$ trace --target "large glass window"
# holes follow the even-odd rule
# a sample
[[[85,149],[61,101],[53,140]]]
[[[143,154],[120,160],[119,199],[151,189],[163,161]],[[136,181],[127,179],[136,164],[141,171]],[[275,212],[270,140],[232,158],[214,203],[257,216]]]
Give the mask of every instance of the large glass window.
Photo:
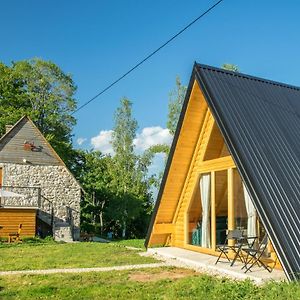
[[[254,236],[258,237],[257,242],[263,238],[265,231],[259,219],[249,194],[237,170],[233,168],[233,173],[228,170],[224,170],[200,174],[195,187],[193,193],[187,212],[187,243],[191,245],[197,246],[214,250],[215,245],[222,244],[225,242],[228,226],[230,222],[230,229],[238,229],[243,230],[245,235],[253,237]],[[228,189],[229,185],[232,189],[233,203],[229,198]],[[271,245],[268,252],[266,255],[270,254]],[[229,176],[233,179],[229,183]]]

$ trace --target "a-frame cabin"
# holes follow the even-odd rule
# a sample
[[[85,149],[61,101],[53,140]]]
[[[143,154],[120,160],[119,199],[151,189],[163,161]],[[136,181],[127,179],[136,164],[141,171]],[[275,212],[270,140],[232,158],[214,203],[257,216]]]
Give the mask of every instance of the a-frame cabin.
[[[199,64],[195,64],[173,142],[146,239],[146,247],[158,245],[168,245],[215,255],[216,245],[224,240],[225,229],[243,228],[250,234],[262,237],[266,231],[270,239],[268,254],[273,259],[277,256],[288,278],[297,279],[300,273],[300,120],[300,88],[238,73]]]

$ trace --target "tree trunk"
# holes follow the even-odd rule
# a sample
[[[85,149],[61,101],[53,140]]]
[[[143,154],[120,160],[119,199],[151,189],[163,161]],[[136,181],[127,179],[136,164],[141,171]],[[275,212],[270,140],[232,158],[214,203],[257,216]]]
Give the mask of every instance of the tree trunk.
[[[125,238],[126,236],[126,221],[124,218],[123,223],[122,238]]]
[[[103,210],[105,203],[105,201],[103,201],[101,206],[101,210],[99,214],[100,231],[101,237],[103,234]]]

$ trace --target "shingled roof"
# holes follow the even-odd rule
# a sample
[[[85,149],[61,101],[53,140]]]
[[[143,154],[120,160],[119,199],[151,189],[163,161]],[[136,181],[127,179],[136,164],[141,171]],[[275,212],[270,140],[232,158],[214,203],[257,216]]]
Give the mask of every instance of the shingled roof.
[[[268,233],[288,279],[300,279],[300,267],[300,88],[285,84],[200,64],[195,63],[190,84],[197,80],[242,178],[249,192],[264,226]],[[189,89],[174,139],[152,220],[148,233],[148,240],[159,205],[160,199],[179,134],[182,121],[189,97],[190,89]]]

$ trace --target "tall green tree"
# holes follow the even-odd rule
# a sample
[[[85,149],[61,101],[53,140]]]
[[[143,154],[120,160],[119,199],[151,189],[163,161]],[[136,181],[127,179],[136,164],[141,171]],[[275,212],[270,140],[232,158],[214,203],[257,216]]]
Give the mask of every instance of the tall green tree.
[[[109,156],[104,156],[100,151],[87,151],[77,150],[77,155],[76,168],[74,168],[74,173],[76,177],[80,182],[83,187],[85,194],[81,207],[81,227],[83,231],[100,233],[103,236],[105,226],[104,213],[105,208],[114,195],[109,187],[111,180],[109,168],[112,158]]]
[[[135,231],[133,224],[139,226],[147,220],[147,215],[150,203],[150,196],[148,190],[149,186],[147,180],[147,169],[150,162],[149,157],[137,155],[134,151],[134,140],[138,126],[136,121],[132,115],[132,103],[127,98],[123,98],[115,113],[115,124],[112,137],[112,146],[115,154],[112,159],[111,177],[112,175],[111,186],[116,196],[110,203],[107,209],[108,214],[115,218],[122,230],[122,238],[126,237]],[[146,222],[143,226],[143,232],[146,226]],[[129,228],[131,232],[128,232]]]
[[[28,107],[29,109],[28,101],[26,97],[26,94],[23,89],[24,85],[24,80],[18,76],[16,72],[10,67],[0,62],[0,136],[5,132],[5,125],[9,124],[13,124],[24,115],[28,113]]]
[[[35,59],[13,62],[10,67],[0,63],[0,134],[4,133],[5,124],[14,124],[19,118],[25,114],[31,117],[34,122],[59,154],[67,162],[68,154],[72,151],[71,138],[72,129],[76,122],[75,118],[71,114],[76,108],[76,102],[74,96],[76,88],[71,76],[63,72],[58,66],[51,62],[35,58]]]
[[[168,116],[167,123],[167,127],[169,130],[170,134],[174,136],[181,111],[184,100],[186,95],[187,87],[182,84],[179,76],[177,76],[175,82],[175,88],[169,93]],[[149,148],[147,152],[153,157],[156,153],[163,153],[168,156],[170,150],[170,146],[165,144],[159,144],[153,146]],[[151,181],[152,179],[153,185],[157,188],[159,188],[163,173],[161,172],[155,176],[152,176]]]
[[[183,85],[182,84],[179,76],[177,76],[176,79],[176,85],[174,89],[170,92],[169,97],[169,106],[168,114],[167,127],[172,135],[176,134],[175,133],[180,114],[185,97],[186,91],[187,91],[187,87]]]
[[[179,75],[176,78],[176,85],[174,89],[170,92],[169,97],[168,117],[167,122],[167,127],[172,135],[174,135],[176,130],[177,125],[186,93],[187,89],[186,85],[182,85]],[[239,69],[237,65],[226,63],[222,64],[222,68],[228,70],[236,72],[239,72]]]

